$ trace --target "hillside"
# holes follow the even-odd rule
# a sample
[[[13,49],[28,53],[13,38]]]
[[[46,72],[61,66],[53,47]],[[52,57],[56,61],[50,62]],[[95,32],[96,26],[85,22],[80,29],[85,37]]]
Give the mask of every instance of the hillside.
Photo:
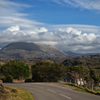
[[[83,53],[85,54],[80,53],[76,53],[71,51],[66,51],[68,52],[64,51],[69,57],[76,57],[89,55],[95,55],[99,53]]]
[[[11,43],[1,49],[1,51],[5,51],[16,50],[21,50],[30,51],[35,50],[36,51],[40,51],[40,50],[39,46],[34,43],[29,43],[21,42],[17,42],[15,43]]]
[[[95,54],[97,55],[88,55],[79,57],[69,58],[67,59],[63,62],[61,63],[64,64],[66,66],[76,66],[81,65],[85,67],[95,69],[96,73],[100,75],[100,54]]]
[[[69,51],[65,52],[67,51],[63,51],[70,57],[81,56],[85,55],[83,54],[81,54]]]
[[[60,50],[52,46],[49,46],[41,45],[33,43],[19,42],[14,42],[16,43],[11,43],[4,47],[0,50],[0,58],[9,59],[9,58],[12,59],[23,58],[21,59],[36,58],[41,58],[56,57],[66,57],[67,55],[67,54]]]

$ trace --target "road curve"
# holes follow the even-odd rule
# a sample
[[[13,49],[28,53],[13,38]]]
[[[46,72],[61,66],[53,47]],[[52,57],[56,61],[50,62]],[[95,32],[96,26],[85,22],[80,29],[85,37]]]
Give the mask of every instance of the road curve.
[[[93,95],[80,92],[73,90],[72,87],[60,84],[54,83],[5,83],[6,86],[10,86],[22,88],[27,90],[32,93],[33,97],[34,95],[35,100],[100,100],[100,96]]]

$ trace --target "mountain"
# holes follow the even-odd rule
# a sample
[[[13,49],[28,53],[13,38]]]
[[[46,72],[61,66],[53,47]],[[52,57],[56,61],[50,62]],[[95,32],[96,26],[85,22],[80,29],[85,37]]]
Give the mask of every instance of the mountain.
[[[21,50],[30,51],[35,50],[36,51],[40,51],[40,50],[39,46],[34,43],[30,43],[20,42],[15,42],[17,43],[13,43],[9,44],[3,48],[2,47],[1,51],[5,51],[16,50]]]
[[[72,52],[73,51],[66,51],[68,52],[64,51],[69,57],[75,57],[88,55],[95,55],[100,53],[84,53],[86,54]]]
[[[78,56],[83,56],[85,54],[81,54],[69,51],[65,52],[67,51],[64,51],[67,55],[71,57]]]
[[[90,68],[95,70],[98,75],[100,75],[100,54],[96,54],[94,55],[88,55],[76,57],[68,58],[64,61],[61,63],[64,64],[66,66],[77,66],[81,65],[85,67],[90,69]]]
[[[0,50],[0,58],[8,58],[6,59],[12,58],[16,59],[17,58],[25,58],[23,59],[32,58],[41,58],[56,57],[66,57],[67,55],[67,54],[60,50],[54,47],[49,45],[50,46],[36,44],[34,43],[19,42],[14,42],[16,43],[11,43],[4,47]]]

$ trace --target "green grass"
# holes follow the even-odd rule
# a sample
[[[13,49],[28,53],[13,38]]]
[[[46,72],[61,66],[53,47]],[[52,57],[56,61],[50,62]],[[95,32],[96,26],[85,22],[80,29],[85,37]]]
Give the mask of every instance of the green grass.
[[[34,99],[31,93],[26,90],[19,88],[7,86],[6,88],[8,91],[6,94],[6,98],[0,98],[0,100],[34,100]]]
[[[94,93],[91,93],[85,89],[77,88],[75,89],[74,90],[86,93],[92,94]]]
[[[76,90],[81,92],[90,93],[85,89],[81,88],[74,84],[70,83],[60,83],[66,85],[73,87],[75,88],[72,90]]]
[[[92,94],[100,96],[100,91],[94,91],[87,88],[82,87],[78,87],[78,86],[72,83],[59,83],[62,84],[74,87],[73,91],[74,90],[81,92]]]
[[[78,87],[74,84],[70,83],[59,83],[62,84],[70,86],[77,88]]]

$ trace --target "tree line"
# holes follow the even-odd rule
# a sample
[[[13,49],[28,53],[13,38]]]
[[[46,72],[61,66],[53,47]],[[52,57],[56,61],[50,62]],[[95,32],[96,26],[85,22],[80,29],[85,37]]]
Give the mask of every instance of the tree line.
[[[100,76],[97,75],[95,71],[95,70],[85,67],[81,65],[75,66],[65,66],[62,64],[50,61],[40,61],[36,63],[31,66],[31,70],[30,71],[30,67],[23,62],[15,60],[12,61],[9,61],[3,65],[0,65],[0,79],[1,79],[6,82],[6,81],[8,82],[12,82],[14,78],[15,79],[25,79],[29,77],[31,73],[32,75],[32,79],[36,82],[42,82],[44,81],[49,82],[56,81],[66,78],[68,74],[72,77],[75,83],[77,83],[77,79],[82,79],[84,83],[86,81],[90,85],[93,80],[96,85],[99,85],[100,81]]]
[[[15,60],[11,61],[13,60],[9,61],[3,65],[0,66],[0,79],[1,79],[5,82],[12,82],[14,78],[15,79],[19,79],[17,80],[21,79],[24,79],[30,76],[30,71],[29,66],[24,63],[20,61]]]
[[[85,85],[85,81],[88,85],[88,87],[91,87],[92,84],[96,85],[94,86],[99,86],[100,80],[100,76],[96,74],[95,70],[90,68],[88,68],[80,65],[78,66],[73,66],[67,67],[67,73],[71,75],[71,78],[72,76],[75,82],[76,85],[77,78],[78,79],[82,79],[82,80]]]
[[[33,64],[31,68],[32,74],[32,79],[35,81],[39,81],[37,82],[42,81],[56,81],[65,77],[66,73],[66,67],[63,65],[55,62],[45,61],[41,61],[39,62],[34,65]]]
[[[77,83],[77,79],[82,79],[82,80],[85,85],[85,82],[89,84],[90,85],[93,81],[94,83],[94,84],[98,86],[100,82],[100,76],[96,74],[95,70],[81,65],[75,66],[65,66],[62,64],[57,63],[55,62],[45,61],[42,61],[38,62],[34,65],[31,66],[32,75],[32,79],[35,81],[55,81],[66,78],[68,74],[69,75],[70,75],[72,79],[73,77],[73,79],[76,85]]]

